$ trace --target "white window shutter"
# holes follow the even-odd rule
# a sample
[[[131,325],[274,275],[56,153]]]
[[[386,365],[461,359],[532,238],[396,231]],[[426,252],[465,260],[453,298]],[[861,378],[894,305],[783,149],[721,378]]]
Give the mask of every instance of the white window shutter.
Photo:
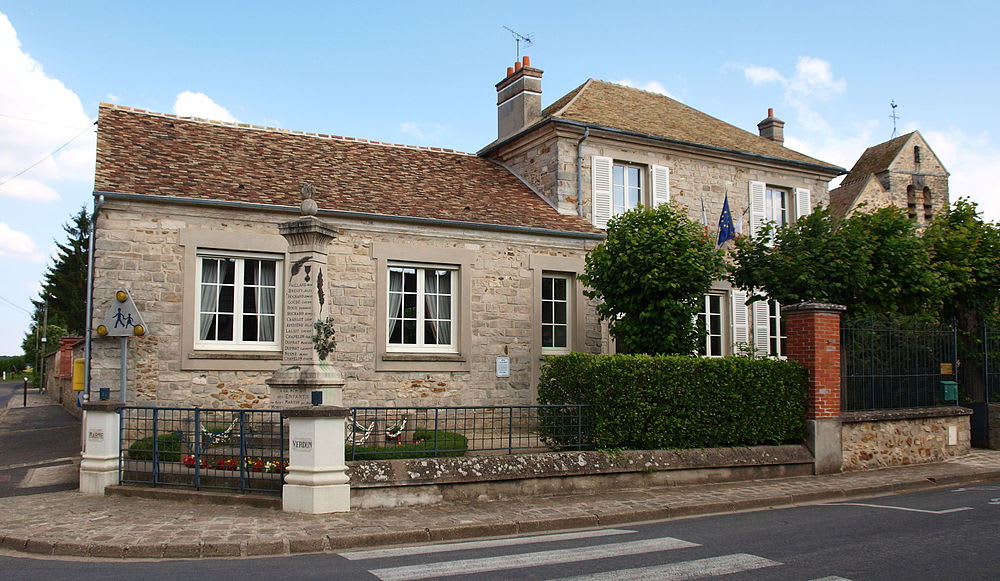
[[[730,295],[731,299],[731,312],[733,352],[737,352],[738,344],[745,344],[749,342],[749,315],[746,303],[748,295],[745,291],[737,290],[733,290]]]
[[[753,238],[757,236],[765,221],[765,192],[766,186],[764,182],[759,182],[749,181],[750,223],[750,234]]]
[[[796,220],[811,213],[812,209],[811,204],[811,194],[809,189],[799,188],[795,188],[795,196]]]
[[[597,156],[592,156],[592,222],[596,227],[604,229],[611,217],[612,205],[612,158]]]
[[[662,204],[668,203],[670,198],[669,183],[669,175],[670,171],[668,167],[654,165],[651,167],[652,187],[652,203],[652,207],[656,207]]]
[[[765,356],[769,355],[770,348],[769,325],[769,305],[767,300],[760,300],[753,303],[753,331],[754,335],[753,340],[755,350],[758,356]]]

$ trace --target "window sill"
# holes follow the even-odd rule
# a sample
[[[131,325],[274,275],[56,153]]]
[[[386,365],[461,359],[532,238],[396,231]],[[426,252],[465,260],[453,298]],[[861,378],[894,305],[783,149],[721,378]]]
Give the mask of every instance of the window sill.
[[[433,362],[466,362],[466,356],[456,353],[410,353],[388,352],[382,354],[382,361],[410,361]]]
[[[196,360],[218,359],[237,360],[282,360],[282,355],[281,351],[256,352],[254,351],[192,351],[187,354],[187,359]]]

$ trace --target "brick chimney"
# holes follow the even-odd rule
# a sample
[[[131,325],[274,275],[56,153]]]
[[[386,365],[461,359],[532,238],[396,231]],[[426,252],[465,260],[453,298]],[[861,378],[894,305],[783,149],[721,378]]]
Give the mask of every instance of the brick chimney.
[[[783,144],[783,130],[785,122],[780,120],[775,117],[773,108],[769,108],[767,118],[758,123],[759,135],[767,139]]]
[[[506,78],[496,85],[497,93],[498,119],[498,139],[503,139],[516,133],[541,118],[541,80],[543,71],[530,66],[530,60],[528,56],[524,56],[520,62],[516,62],[513,67],[508,67]]]

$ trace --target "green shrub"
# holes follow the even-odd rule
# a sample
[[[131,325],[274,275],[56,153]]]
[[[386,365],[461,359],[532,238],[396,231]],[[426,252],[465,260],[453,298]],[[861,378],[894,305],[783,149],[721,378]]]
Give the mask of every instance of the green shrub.
[[[345,454],[346,460],[373,460],[404,459],[424,457],[455,457],[464,455],[467,448],[467,437],[454,432],[418,429],[413,432],[413,442],[397,445],[375,446],[368,445],[362,446],[347,446]]]
[[[166,433],[157,436],[157,448],[159,460],[166,462],[180,462],[181,440],[180,435],[175,433]],[[134,460],[153,460],[154,451],[153,448],[153,437],[149,436],[135,441],[129,446],[128,458]]]
[[[717,359],[682,356],[596,355],[575,353],[545,359],[539,383],[539,402],[543,404],[588,403],[590,444],[599,448],[664,449],[743,446],[800,442],[804,439],[807,378],[805,370],[795,362],[735,357]],[[552,430],[543,424],[543,436],[552,436]],[[546,422],[559,415],[555,413],[541,418]]]

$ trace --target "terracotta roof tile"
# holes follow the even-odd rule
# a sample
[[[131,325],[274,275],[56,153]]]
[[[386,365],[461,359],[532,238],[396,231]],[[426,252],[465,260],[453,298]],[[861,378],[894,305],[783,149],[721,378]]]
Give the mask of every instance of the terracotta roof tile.
[[[827,168],[833,173],[845,173],[844,169],[789,149],[778,143],[736,127],[663,95],[612,83],[590,79],[542,111],[543,118],[563,119],[679,141],[696,145],[704,145],[796,162],[816,165]]]
[[[400,145],[349,138],[299,133],[292,131],[179,117],[106,104],[100,106],[95,191],[296,206],[300,203],[299,193],[303,183],[311,183],[316,191],[314,198],[322,209],[391,216],[426,218],[573,232],[598,233],[588,222],[576,216],[560,214],[506,169],[478,156],[451,150]]]
[[[890,165],[913,134],[912,132],[868,148],[867,148],[842,182],[846,184],[865,179],[870,175],[885,171]]]

